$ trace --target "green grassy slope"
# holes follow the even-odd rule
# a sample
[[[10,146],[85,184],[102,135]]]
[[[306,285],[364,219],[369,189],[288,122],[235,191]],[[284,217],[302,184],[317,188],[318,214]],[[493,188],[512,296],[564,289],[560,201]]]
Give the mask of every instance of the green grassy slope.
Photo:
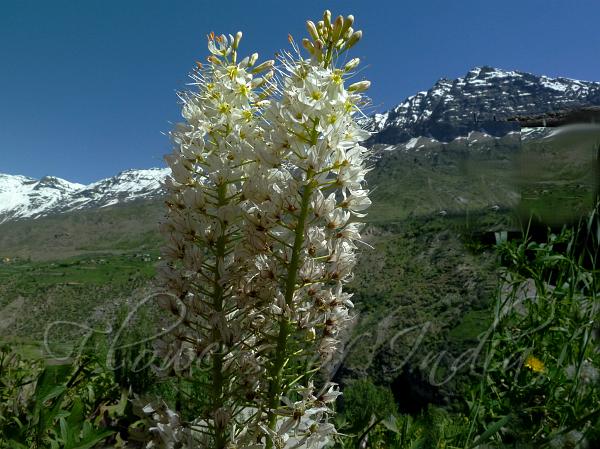
[[[373,205],[369,212],[368,221],[372,223],[382,223],[412,217],[416,217],[444,211],[451,213],[465,213],[489,208],[495,206],[511,207],[515,206],[519,197],[515,183],[515,157],[520,147],[520,141],[517,135],[509,135],[501,139],[488,139],[473,143],[469,146],[465,141],[460,140],[445,144],[433,142],[421,149],[406,151],[398,150],[382,152],[383,156],[378,160],[368,178],[369,185],[373,190],[372,197]]]
[[[155,251],[147,253],[103,254],[75,257],[55,262],[18,262],[0,265],[0,338],[25,341],[42,341],[50,328],[48,336],[53,342],[66,343],[84,335],[92,328],[103,333],[119,309],[129,304],[136,298],[141,298],[150,287],[155,273],[154,265],[159,255]],[[53,324],[60,321],[64,323]]]
[[[0,225],[0,260],[6,257],[37,260],[59,260],[76,256],[101,252],[116,254],[129,251],[141,251],[155,249],[160,245],[160,238],[157,232],[157,224],[163,214],[162,201],[139,201],[105,208],[85,210],[40,218],[35,220],[21,220],[9,222]]]
[[[495,281],[493,252],[481,248],[475,235],[511,227],[507,213],[490,211],[491,206],[509,207],[515,203],[516,194],[513,183],[512,156],[518,147],[514,139],[489,140],[468,148],[457,143],[448,145],[434,144],[415,152],[387,151],[375,164],[368,178],[373,201],[364,238],[374,249],[362,248],[355,279],[349,287],[354,294],[357,316],[352,332],[354,339],[336,375],[339,381],[365,374],[383,383],[393,384],[407,366],[417,370],[428,353],[436,354],[443,349],[462,348],[486,325],[482,312],[490,302]],[[0,257],[18,258],[20,262],[0,265],[0,337],[40,341],[48,325],[58,319],[103,329],[122,306],[141,299],[150,287],[160,243],[157,226],[163,207],[160,201],[135,203],[0,225]],[[52,327],[52,338],[56,341],[67,341],[83,332],[76,326]],[[410,328],[426,329],[417,357],[410,357],[407,365],[403,366],[415,337]]]

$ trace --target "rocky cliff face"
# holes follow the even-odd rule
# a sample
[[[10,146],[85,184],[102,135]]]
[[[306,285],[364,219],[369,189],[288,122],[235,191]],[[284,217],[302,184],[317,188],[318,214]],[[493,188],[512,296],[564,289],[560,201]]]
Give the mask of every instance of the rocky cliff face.
[[[515,123],[505,122],[507,118],[523,115],[536,115],[581,106],[600,105],[600,83],[574,80],[565,78],[553,78],[516,71],[506,71],[485,66],[472,69],[463,77],[453,80],[441,79],[430,89],[410,97],[393,109],[382,114],[377,114],[364,121],[364,126],[374,133],[370,143],[396,144],[405,142],[415,137],[426,136],[441,141],[450,141],[460,136],[465,136],[471,131],[481,131],[496,137],[518,129]]]

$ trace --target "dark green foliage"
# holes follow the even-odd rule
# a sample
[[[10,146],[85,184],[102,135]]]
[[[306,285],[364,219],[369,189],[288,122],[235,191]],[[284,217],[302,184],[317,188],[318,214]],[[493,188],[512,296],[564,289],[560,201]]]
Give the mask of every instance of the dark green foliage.
[[[393,385],[405,370],[411,370],[422,377],[424,407],[430,401],[429,394],[447,396],[455,393],[458,374],[450,378],[450,367],[461,354],[475,345],[478,334],[485,331],[491,320],[489,310],[492,303],[497,282],[497,263],[492,247],[476,254],[466,249],[459,232],[465,221],[465,216],[448,217],[429,216],[374,228],[368,241],[375,250],[362,250],[354,279],[350,286],[358,317],[353,336],[342,364],[340,380],[366,375],[380,384]],[[473,225],[485,228],[486,219],[482,215],[480,223],[472,219]],[[408,392],[394,389],[394,393],[398,398],[407,397]],[[431,385],[430,376],[444,385],[439,388]],[[467,366],[461,373],[469,370]]]
[[[22,362],[19,357],[3,351],[0,355],[2,361],[0,375],[2,388],[0,394],[2,398],[0,428],[0,447],[8,449],[41,448],[86,449],[91,448],[114,433],[111,429],[103,428],[92,420],[92,414],[98,404],[94,396],[88,393],[96,387],[96,391],[101,393],[103,398],[110,394],[102,380],[103,373],[97,370],[92,360],[85,358],[79,360],[75,363],[32,365]]]
[[[107,359],[114,374],[115,381],[120,387],[139,395],[150,390],[158,380],[153,367],[156,363],[153,346],[153,341],[158,332],[159,327],[156,308],[154,302],[148,301],[136,305],[131,309],[121,307],[113,321],[114,332],[110,337],[110,344],[108,350]]]
[[[114,356],[115,360],[114,375],[116,383],[121,387],[130,390],[134,393],[138,394],[146,392],[153,386],[156,381],[156,376],[152,369],[152,364],[155,356],[151,344],[147,342],[130,347],[121,347],[115,350]]]
[[[595,264],[589,266],[582,263],[588,251],[598,253],[598,246],[577,247],[577,233],[587,231],[583,225],[575,229],[566,227],[560,234],[549,233],[545,242],[535,242],[528,239],[503,244],[500,249],[501,258],[507,266],[502,289],[498,295],[493,324],[487,337],[485,363],[478,388],[473,391],[473,400],[469,402],[471,410],[471,431],[469,440],[480,441],[485,437],[500,445],[504,443],[531,443],[533,447],[575,447],[566,441],[578,434],[582,441],[597,441],[600,424],[600,356],[597,325],[600,320],[600,305],[598,295],[600,273]]]
[[[345,448],[367,447],[377,449],[453,449],[466,448],[461,443],[461,437],[468,431],[468,421],[464,416],[457,414],[451,414],[441,408],[430,407],[419,414],[414,416],[407,414],[394,414],[380,420],[371,420],[371,425],[359,433],[350,434],[336,442],[336,447]],[[345,424],[346,418],[342,411],[337,421]]]
[[[355,381],[344,389],[343,413],[350,431],[357,432],[369,426],[372,420],[376,421],[380,421],[389,417],[397,412],[392,392],[389,388],[375,385],[368,379],[360,379]]]

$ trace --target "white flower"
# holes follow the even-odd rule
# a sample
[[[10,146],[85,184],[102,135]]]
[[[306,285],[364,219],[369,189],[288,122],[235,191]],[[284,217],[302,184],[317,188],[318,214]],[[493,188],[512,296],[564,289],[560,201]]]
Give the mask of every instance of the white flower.
[[[231,37],[209,35],[209,65],[192,75],[197,92],[181,94],[183,123],[171,132],[175,151],[166,158],[173,176],[166,181],[168,213],[160,231],[165,235],[164,264],[159,277],[164,286],[181,304],[163,300],[166,309],[181,319],[181,323],[163,343],[162,350],[174,349],[183,361],[201,353],[208,355],[197,362],[205,365],[214,394],[209,395],[203,416],[196,419],[213,439],[208,446],[262,448],[269,441],[279,448],[323,446],[336,431],[327,419],[332,412],[326,405],[335,401],[340,391],[331,384],[315,398],[312,386],[291,385],[290,359],[297,357],[312,363],[311,356],[317,349],[325,361],[338,349],[338,336],[350,318],[349,310],[353,305],[343,287],[351,278],[356,259],[356,241],[360,239],[360,224],[350,220],[360,218],[371,203],[364,182],[366,149],[359,144],[370,135],[361,130],[354,118],[369,82],[363,81],[346,87],[347,78],[359,62],[354,59],[343,68],[335,68],[335,58],[358,42],[362,33],[351,30],[352,17],[336,19],[336,34],[323,29],[322,40],[305,45],[311,54],[310,60],[284,52],[279,68],[270,61],[256,66],[256,54],[236,62],[241,33]],[[182,444],[189,426],[167,411],[152,429],[168,445]],[[246,413],[240,413],[239,404],[250,404]],[[292,352],[290,341],[301,346],[297,352]],[[301,397],[293,403],[287,397]]]
[[[326,390],[320,394],[318,400],[327,403],[332,403],[342,394],[339,390],[338,385],[334,383],[330,383],[325,386]]]
[[[355,214],[353,215],[360,215],[356,213],[367,209],[371,205],[371,201],[368,196],[368,191],[364,190],[350,190],[348,194],[345,193],[344,197],[344,201],[340,205],[340,207],[345,208],[349,210]]]
[[[346,225],[346,224],[350,218],[350,213],[341,209],[336,209],[326,215],[327,223],[327,228],[334,230],[341,228]]]
[[[334,211],[336,204],[335,195],[336,194],[332,193],[326,198],[322,192],[323,191],[318,190],[315,194],[314,198],[312,203],[313,213],[317,218],[322,217]]]

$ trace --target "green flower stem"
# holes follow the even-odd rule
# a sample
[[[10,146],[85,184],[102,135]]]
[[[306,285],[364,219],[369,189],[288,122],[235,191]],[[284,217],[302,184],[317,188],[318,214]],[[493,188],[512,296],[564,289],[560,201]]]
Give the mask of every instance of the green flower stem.
[[[274,411],[279,404],[281,394],[283,385],[283,374],[284,368],[288,360],[288,350],[287,345],[288,339],[293,330],[292,324],[288,318],[281,318],[274,362],[269,369],[270,381],[267,402],[269,408],[268,415],[268,420],[269,428],[274,431],[276,427],[277,417]],[[300,213],[296,224],[294,241],[291,260],[288,266],[286,281],[285,296],[286,305],[291,308],[293,305],[293,296],[296,289],[297,274],[300,267],[301,256],[304,240],[305,226],[308,215],[311,197],[316,185],[312,179],[313,173],[309,170],[302,197]],[[267,441],[267,449],[271,449],[273,445],[272,438]]]
[[[213,355],[213,386],[212,410],[216,411],[224,405],[224,388],[226,380],[223,371],[223,358],[224,360],[222,337],[218,329],[213,328],[213,339],[219,342],[217,349]],[[224,263],[224,259],[227,252],[227,238],[225,230],[222,226],[221,233],[216,242],[214,278],[213,284],[214,288],[212,296],[213,306],[215,312],[223,312],[223,307],[224,291],[220,281],[220,277],[221,267]],[[215,434],[215,449],[222,449],[226,447],[227,443],[226,429],[213,422]],[[227,204],[227,184],[218,185],[218,203],[219,207],[223,206]]]

